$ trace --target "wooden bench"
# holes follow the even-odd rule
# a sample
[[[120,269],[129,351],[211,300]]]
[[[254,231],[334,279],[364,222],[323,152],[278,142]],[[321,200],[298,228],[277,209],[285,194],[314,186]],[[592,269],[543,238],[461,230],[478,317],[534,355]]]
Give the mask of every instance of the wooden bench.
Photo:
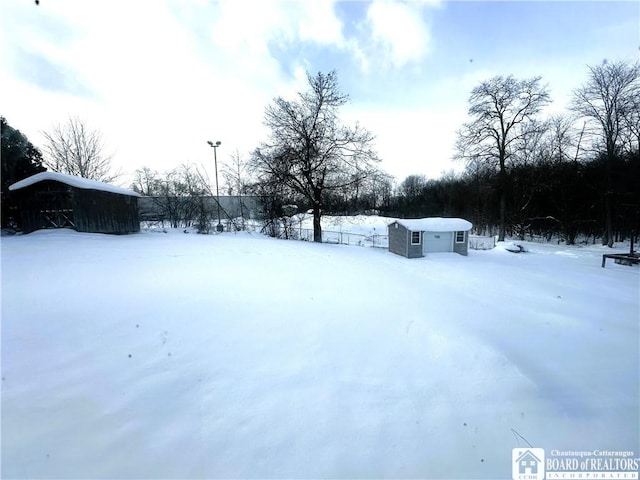
[[[610,258],[614,259],[615,263],[625,265],[631,265],[640,263],[640,254],[636,253],[628,253],[626,254],[603,254],[602,263],[602,268],[606,267],[605,266],[606,259]]]

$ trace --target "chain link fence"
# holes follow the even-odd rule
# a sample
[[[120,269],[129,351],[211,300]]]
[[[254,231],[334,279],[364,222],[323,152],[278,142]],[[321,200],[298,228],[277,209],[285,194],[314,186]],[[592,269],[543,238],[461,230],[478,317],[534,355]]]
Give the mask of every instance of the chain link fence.
[[[487,236],[469,235],[469,249],[476,250],[489,250],[495,248],[496,244],[496,236]]]
[[[359,234],[340,231],[336,231],[322,230],[322,243],[349,245],[353,245],[365,247],[382,248],[388,248],[388,235],[376,234]],[[295,231],[298,235],[298,240],[309,241],[313,241],[314,238],[313,229],[301,228],[296,228]]]

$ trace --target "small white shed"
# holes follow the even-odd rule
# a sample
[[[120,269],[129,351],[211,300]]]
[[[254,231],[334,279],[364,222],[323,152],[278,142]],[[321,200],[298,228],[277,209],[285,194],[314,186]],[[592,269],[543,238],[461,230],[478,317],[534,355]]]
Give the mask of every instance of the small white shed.
[[[468,250],[469,232],[473,226],[469,221],[459,218],[450,218],[432,217],[417,219],[403,219],[395,221],[388,225],[389,251],[410,258],[422,257],[429,253],[440,252],[453,252],[467,256]]]

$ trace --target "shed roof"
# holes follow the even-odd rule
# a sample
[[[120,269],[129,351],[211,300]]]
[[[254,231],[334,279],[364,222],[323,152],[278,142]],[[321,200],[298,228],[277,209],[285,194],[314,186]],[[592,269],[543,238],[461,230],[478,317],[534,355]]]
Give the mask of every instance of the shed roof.
[[[471,231],[472,225],[469,221],[459,218],[429,217],[431,218],[411,219],[402,219],[396,220],[399,224],[412,231],[446,232],[457,231]]]
[[[57,181],[77,188],[103,191],[118,194],[130,196],[140,197],[141,195],[131,190],[119,187],[105,183],[76,176],[55,172],[41,172],[13,184],[8,189],[12,191],[18,190],[46,180]]]

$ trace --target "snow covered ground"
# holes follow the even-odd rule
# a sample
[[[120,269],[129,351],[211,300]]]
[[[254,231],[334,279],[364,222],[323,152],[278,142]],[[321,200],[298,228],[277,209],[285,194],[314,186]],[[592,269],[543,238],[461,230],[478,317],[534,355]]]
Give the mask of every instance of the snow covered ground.
[[[277,240],[254,234],[188,235],[173,232],[112,236],[57,230],[2,238],[2,478],[511,478],[511,449],[527,445],[514,431],[535,447],[565,450],[619,449],[639,451],[639,268],[608,264],[600,268],[602,248],[526,244],[527,253],[515,254],[500,248],[470,252],[469,257],[440,253],[412,261],[378,249]]]

